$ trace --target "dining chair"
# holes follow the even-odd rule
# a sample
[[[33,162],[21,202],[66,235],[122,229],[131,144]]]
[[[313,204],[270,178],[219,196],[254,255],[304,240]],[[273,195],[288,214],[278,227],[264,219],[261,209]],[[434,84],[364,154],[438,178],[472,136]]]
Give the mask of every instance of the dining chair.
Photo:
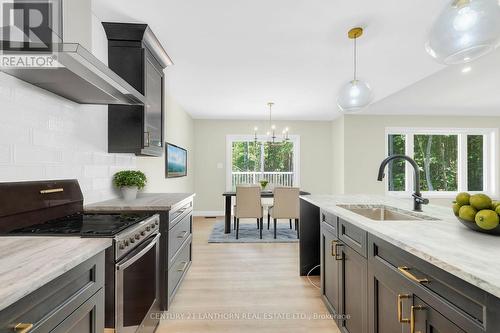
[[[255,186],[236,186],[236,204],[234,207],[234,219],[236,234],[236,239],[240,238],[239,237],[239,223],[241,218],[256,218],[259,231],[260,235],[260,239],[262,239],[263,220],[263,207],[261,203],[261,191],[260,186],[256,185]]]
[[[274,204],[269,208],[268,213],[268,228],[269,230],[270,219],[273,218],[274,226],[274,237],[276,240],[277,234],[277,219],[289,219],[290,225],[290,229],[292,229],[292,219],[295,220],[295,228],[297,231],[297,238],[299,238],[299,201],[300,189],[293,187],[276,187],[274,190]]]

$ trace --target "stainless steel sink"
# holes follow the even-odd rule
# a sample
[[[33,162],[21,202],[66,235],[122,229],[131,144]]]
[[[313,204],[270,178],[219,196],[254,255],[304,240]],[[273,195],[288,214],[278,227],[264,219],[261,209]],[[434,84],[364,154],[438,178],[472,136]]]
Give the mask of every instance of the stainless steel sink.
[[[427,216],[423,215],[410,211],[403,210],[398,208],[389,206],[381,205],[337,205],[340,207],[348,210],[352,212],[373,220],[380,221],[396,221],[431,220],[435,220],[437,219]]]

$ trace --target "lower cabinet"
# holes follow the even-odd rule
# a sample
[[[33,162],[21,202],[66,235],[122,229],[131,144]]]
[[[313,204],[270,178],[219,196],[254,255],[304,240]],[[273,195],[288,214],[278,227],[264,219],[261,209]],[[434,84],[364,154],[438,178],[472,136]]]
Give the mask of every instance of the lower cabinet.
[[[329,216],[327,212],[321,211],[321,290],[322,298],[328,309],[333,314],[342,333],[500,333],[500,299],[473,285],[375,236],[344,220]]]
[[[349,333],[363,333],[367,332],[367,260],[361,255],[339,240],[336,233],[337,229],[332,224],[321,222],[321,287],[322,297],[329,310],[335,317],[342,332]]]
[[[47,332],[62,333],[103,333],[104,326],[104,251],[94,257],[89,259],[6,308],[0,312],[0,333],[18,332],[43,333]]]
[[[342,315],[338,322],[342,332],[349,333],[363,333],[367,332],[367,260],[350,247],[342,244],[338,248],[337,256],[340,257],[340,284],[339,288],[340,294],[340,306]]]

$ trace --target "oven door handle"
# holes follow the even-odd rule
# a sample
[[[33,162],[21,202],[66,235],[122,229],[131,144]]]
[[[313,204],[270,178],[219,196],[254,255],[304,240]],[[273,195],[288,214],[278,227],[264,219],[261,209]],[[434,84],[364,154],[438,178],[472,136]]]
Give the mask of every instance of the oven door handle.
[[[117,264],[116,267],[117,270],[121,270],[125,269],[134,263],[139,259],[147,252],[156,245],[161,235],[157,234],[150,242],[150,243],[139,252],[129,259],[123,263],[121,264]]]

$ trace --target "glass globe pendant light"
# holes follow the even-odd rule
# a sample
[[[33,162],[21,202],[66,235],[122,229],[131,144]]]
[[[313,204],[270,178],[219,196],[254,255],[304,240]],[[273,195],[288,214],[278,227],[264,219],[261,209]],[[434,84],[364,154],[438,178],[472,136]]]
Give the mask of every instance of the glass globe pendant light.
[[[426,45],[426,51],[439,62],[448,65],[466,63],[476,59],[497,47],[500,39],[500,2],[497,0],[452,0],[444,9],[440,14],[431,29],[429,39]]]
[[[372,100],[373,95],[370,87],[367,83],[357,79],[357,48],[356,41],[362,34],[364,30],[360,27],[356,27],[348,31],[348,37],[354,41],[354,71],[353,80],[344,85],[340,90],[337,102],[340,109],[345,112],[353,112],[369,104]]]

